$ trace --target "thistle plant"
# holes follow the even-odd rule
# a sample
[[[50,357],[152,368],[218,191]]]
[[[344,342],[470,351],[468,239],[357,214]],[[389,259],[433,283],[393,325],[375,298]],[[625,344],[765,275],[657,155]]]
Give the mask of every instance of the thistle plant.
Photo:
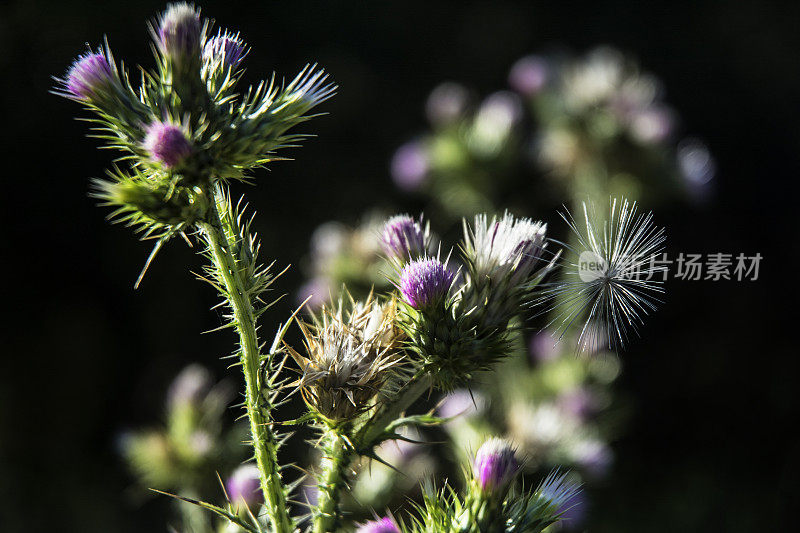
[[[193,5],[171,4],[152,26],[157,68],[142,70],[140,86],[135,90],[125,69],[116,63],[108,46],[78,58],[55,92],[82,104],[90,114],[97,138],[122,153],[106,179],[94,181],[94,196],[113,209],[111,218],[130,226],[156,242],[145,269],[162,246],[175,236],[198,242],[207,264],[198,277],[216,289],[226,310],[224,326],[236,330],[239,343],[231,357],[242,371],[249,446],[253,460],[234,471],[223,488],[226,501],[220,506],[184,492],[175,497],[215,514],[224,524],[250,532],[293,532],[306,525],[315,533],[346,531],[382,532],[417,531],[465,533],[517,532],[536,533],[558,521],[577,487],[555,472],[533,491],[518,484],[519,461],[512,443],[493,438],[482,444],[468,470],[462,494],[452,486],[426,490],[423,501],[406,520],[389,515],[356,526],[342,502],[356,476],[352,468],[367,459],[383,461],[378,452],[389,442],[406,442],[420,428],[450,422],[432,411],[412,414],[413,405],[429,396],[471,385],[479,374],[490,372],[511,355],[526,318],[542,305],[538,296],[546,279],[559,267],[560,251],[553,251],[545,223],[511,215],[478,214],[472,222],[464,221],[464,234],[455,251],[444,253],[428,226],[405,214],[388,219],[381,232],[388,289],[362,298],[345,295],[298,323],[305,345],[295,347],[283,340],[298,311],[290,316],[267,346],[259,337],[258,319],[273,302],[267,296],[276,274],[258,261],[259,245],[242,201],[233,202],[230,189],[236,182],[254,181],[252,171],[280,158],[277,153],[305,138],[293,128],[315,116],[312,110],[335,92],[323,72],[309,66],[284,87],[272,78],[242,91],[243,61],[248,51],[239,35],[223,29],[211,38],[212,25]],[[290,511],[290,496],[295,484],[286,484],[279,448],[288,435],[280,433],[282,427],[310,426],[320,453],[319,463],[308,469],[318,492],[305,517]],[[502,132],[513,128],[514,115],[498,101],[479,118],[472,141],[488,154],[500,146]],[[627,211],[613,231],[616,241],[647,255],[660,246],[659,233],[650,234],[650,218],[632,222]],[[194,428],[196,417],[191,408],[198,388],[182,383],[172,405],[181,431]],[[280,419],[276,409],[296,391],[307,411],[295,420]],[[617,297],[598,299],[604,317],[631,317],[631,309]],[[157,475],[149,480],[165,489],[182,491],[182,484]],[[295,378],[288,377],[285,365],[291,365]]]
[[[287,508],[287,492],[277,460],[280,438],[273,428],[272,410],[279,381],[274,350],[263,354],[255,320],[269,304],[265,294],[274,278],[270,268],[258,265],[258,241],[250,231],[242,203],[234,204],[227,189],[233,181],[249,181],[251,171],[279,158],[277,152],[302,140],[305,135],[293,132],[293,128],[313,117],[314,108],[332,95],[336,87],[326,82],[326,75],[314,67],[305,67],[295,79],[282,87],[273,77],[241,91],[242,60],[246,52],[243,42],[226,30],[209,39],[212,22],[203,18],[193,5],[172,3],[152,26],[156,64],[153,70],[142,68],[140,86],[135,90],[127,71],[115,62],[108,44],[79,58],[58,85],[56,92],[81,104],[91,114],[96,138],[122,154],[106,180],[95,181],[95,196],[113,209],[112,219],[134,227],[146,237],[156,239],[153,255],[171,238],[178,235],[199,241],[209,262],[202,277],[219,292],[229,312],[227,324],[239,334],[239,346],[233,356],[243,371],[245,383],[245,406],[269,524],[276,531],[288,531],[294,527]],[[233,513],[218,508],[217,512],[233,520]]]

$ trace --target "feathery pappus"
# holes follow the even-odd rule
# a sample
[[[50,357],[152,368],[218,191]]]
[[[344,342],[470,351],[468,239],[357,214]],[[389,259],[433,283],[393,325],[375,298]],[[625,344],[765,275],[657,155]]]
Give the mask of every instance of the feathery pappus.
[[[636,202],[611,197],[607,216],[601,216],[593,204],[584,202],[582,210],[583,218],[578,222],[568,211],[561,215],[572,231],[575,240],[573,245],[564,245],[569,252],[563,278],[545,288],[539,301],[553,299],[548,311],[555,311],[555,316],[549,325],[555,325],[561,337],[574,325],[582,323],[578,337],[578,349],[591,353],[606,345],[614,349],[623,348],[633,334],[637,335],[645,317],[655,310],[662,293],[666,267],[659,264],[666,237],[664,229],[654,226],[652,213],[638,213]]]

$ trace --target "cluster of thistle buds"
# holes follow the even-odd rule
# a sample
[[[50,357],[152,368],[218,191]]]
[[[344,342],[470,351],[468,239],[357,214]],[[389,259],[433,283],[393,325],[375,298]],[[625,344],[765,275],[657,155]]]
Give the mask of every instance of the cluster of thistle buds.
[[[522,314],[536,286],[554,265],[554,260],[545,260],[545,225],[507,214],[501,217],[477,216],[473,226],[465,225],[463,266],[455,269],[449,257],[443,261],[433,250],[433,236],[428,226],[406,214],[393,217],[386,222],[382,234],[384,249],[394,267],[393,282],[398,292],[382,304],[371,297],[365,302],[339,303],[336,308],[323,310],[322,317],[312,324],[303,325],[307,356],[287,348],[304,373],[298,383],[309,406],[325,420],[339,421],[352,419],[372,406],[373,396],[387,384],[401,385],[407,375],[428,374],[439,387],[450,389],[469,380],[475,372],[489,368],[492,363],[507,353],[512,319]]]
[[[460,247],[463,252],[462,265],[458,268],[450,255],[442,262],[440,254],[432,255],[432,236],[428,228],[408,216],[394,217],[387,222],[383,235],[385,250],[397,267],[396,283],[405,311],[401,316],[402,327],[409,337],[411,349],[417,354],[420,364],[434,375],[438,383],[447,389],[466,381],[477,371],[484,369],[507,352],[511,319],[521,315],[536,286],[553,267],[555,258],[546,259],[546,225],[506,214],[501,217],[476,216],[473,225],[464,223],[464,237]]]
[[[115,214],[121,221],[140,226],[148,234],[181,231],[204,219],[212,203],[209,192],[218,183],[247,179],[247,171],[276,159],[275,152],[302,139],[302,135],[288,133],[289,129],[309,118],[308,112],[333,94],[335,87],[327,82],[323,72],[307,66],[290,84],[280,87],[273,77],[243,91],[239,87],[248,48],[237,34],[222,29],[211,37],[212,21],[201,18],[199,10],[188,4],[171,4],[152,26],[156,55],[156,70],[142,69],[141,85],[134,90],[128,71],[115,61],[108,45],[78,57],[55,92],[82,104],[95,115],[92,119],[98,138],[124,153],[131,167],[109,171],[110,180],[95,181],[95,195],[116,208]]]

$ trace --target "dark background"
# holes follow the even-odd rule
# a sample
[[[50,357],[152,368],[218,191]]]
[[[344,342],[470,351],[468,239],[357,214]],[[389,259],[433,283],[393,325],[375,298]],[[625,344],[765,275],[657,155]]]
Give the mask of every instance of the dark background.
[[[595,494],[590,531],[780,531],[797,521],[792,499],[800,468],[800,443],[794,434],[797,409],[797,199],[793,185],[798,178],[798,67],[800,3],[750,2],[537,2],[449,3],[408,1],[391,3],[201,2],[205,14],[239,31],[251,45],[247,81],[274,70],[289,77],[307,61],[320,61],[342,88],[325,109],[331,113],[306,128],[319,136],[292,154],[298,161],[275,164],[245,191],[258,212],[257,225],[267,256],[295,266],[307,251],[310,232],[329,218],[351,222],[376,203],[416,207],[392,188],[387,169],[392,149],[425,127],[421,108],[428,91],[441,80],[459,80],[483,93],[504,86],[508,67],[520,56],[556,43],[581,51],[603,42],[633,53],[668,87],[668,99],[682,115],[686,130],[705,139],[718,160],[717,195],[709,206],[658,210],[655,218],[668,228],[671,251],[763,254],[761,277],[757,282],[673,282],[668,301],[628,353],[619,389],[639,404],[626,435],[614,445],[617,463],[610,479]],[[73,119],[79,108],[48,93],[52,74],[61,75],[76,55],[108,35],[113,51],[129,65],[152,65],[145,22],[165,6],[162,2],[50,2],[29,0],[3,3],[0,12],[3,138],[3,266],[10,267],[3,280],[3,355],[0,364],[0,532],[164,531],[165,501],[156,499],[137,508],[125,495],[131,480],[116,453],[115,438],[121,430],[157,420],[168,380],[185,364],[199,359],[223,376],[225,366],[215,358],[227,354],[233,340],[228,332],[199,335],[218,323],[213,292],[190,275],[201,262],[185,245],[175,241],[161,254],[139,291],[131,287],[150,249],[123,228],[109,226],[87,195],[89,177],[100,176],[113,157],[85,137],[86,125]],[[302,281],[300,268],[293,268],[278,282],[280,292],[292,292]],[[268,328],[290,313],[289,299],[263,319]]]

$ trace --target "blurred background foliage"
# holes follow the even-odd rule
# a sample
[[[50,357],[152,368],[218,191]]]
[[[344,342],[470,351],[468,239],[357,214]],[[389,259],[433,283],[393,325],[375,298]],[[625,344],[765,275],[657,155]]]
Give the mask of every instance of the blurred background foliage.
[[[656,210],[656,221],[668,228],[668,252],[761,254],[765,257],[759,282],[669,282],[667,302],[628,352],[614,389],[633,405],[625,430],[613,444],[615,467],[595,490],[587,529],[594,531],[743,531],[784,529],[792,521],[790,501],[799,470],[800,442],[794,435],[797,364],[792,301],[795,183],[800,170],[797,53],[800,48],[800,7],[789,2],[591,2],[403,2],[363,5],[352,3],[203,2],[200,6],[220,24],[241,31],[254,50],[247,59],[249,73],[291,73],[310,60],[326,66],[342,89],[326,107],[331,114],[311,126],[318,137],[296,152],[297,161],[276,164],[258,176],[256,187],[242,188],[258,212],[256,223],[266,256],[293,267],[277,282],[277,291],[294,294],[306,277],[301,267],[314,229],[329,219],[356,226],[367,209],[403,206],[413,214],[428,204],[399,192],[390,179],[390,158],[399,145],[427,131],[423,106],[433,86],[454,79],[483,96],[505,85],[509,67],[522,55],[567,47],[581,53],[599,44],[610,44],[632,54],[663,81],[669,104],[679,111],[683,129],[703,138],[718,161],[715,193],[705,205],[667,203]],[[132,489],[132,476],[119,457],[126,430],[169,422],[164,400],[171,380],[190,362],[202,362],[217,379],[227,376],[223,360],[231,345],[230,331],[200,335],[218,324],[212,291],[195,281],[185,266],[201,267],[193,253],[177,241],[163,251],[138,292],[131,288],[150,249],[121,229],[107,226],[87,194],[89,177],[96,176],[112,157],[84,138],[84,126],[72,120],[73,107],[47,93],[53,74],[61,74],[76,54],[107,35],[118,56],[128,64],[153,64],[144,45],[144,21],[163,7],[163,2],[47,2],[31,0],[0,4],[1,99],[6,128],[4,265],[10,268],[3,291],[8,315],[0,374],[0,531],[164,531],[169,502]],[[264,316],[267,331],[289,314],[294,302],[288,298]],[[531,213],[558,226],[554,212]]]

